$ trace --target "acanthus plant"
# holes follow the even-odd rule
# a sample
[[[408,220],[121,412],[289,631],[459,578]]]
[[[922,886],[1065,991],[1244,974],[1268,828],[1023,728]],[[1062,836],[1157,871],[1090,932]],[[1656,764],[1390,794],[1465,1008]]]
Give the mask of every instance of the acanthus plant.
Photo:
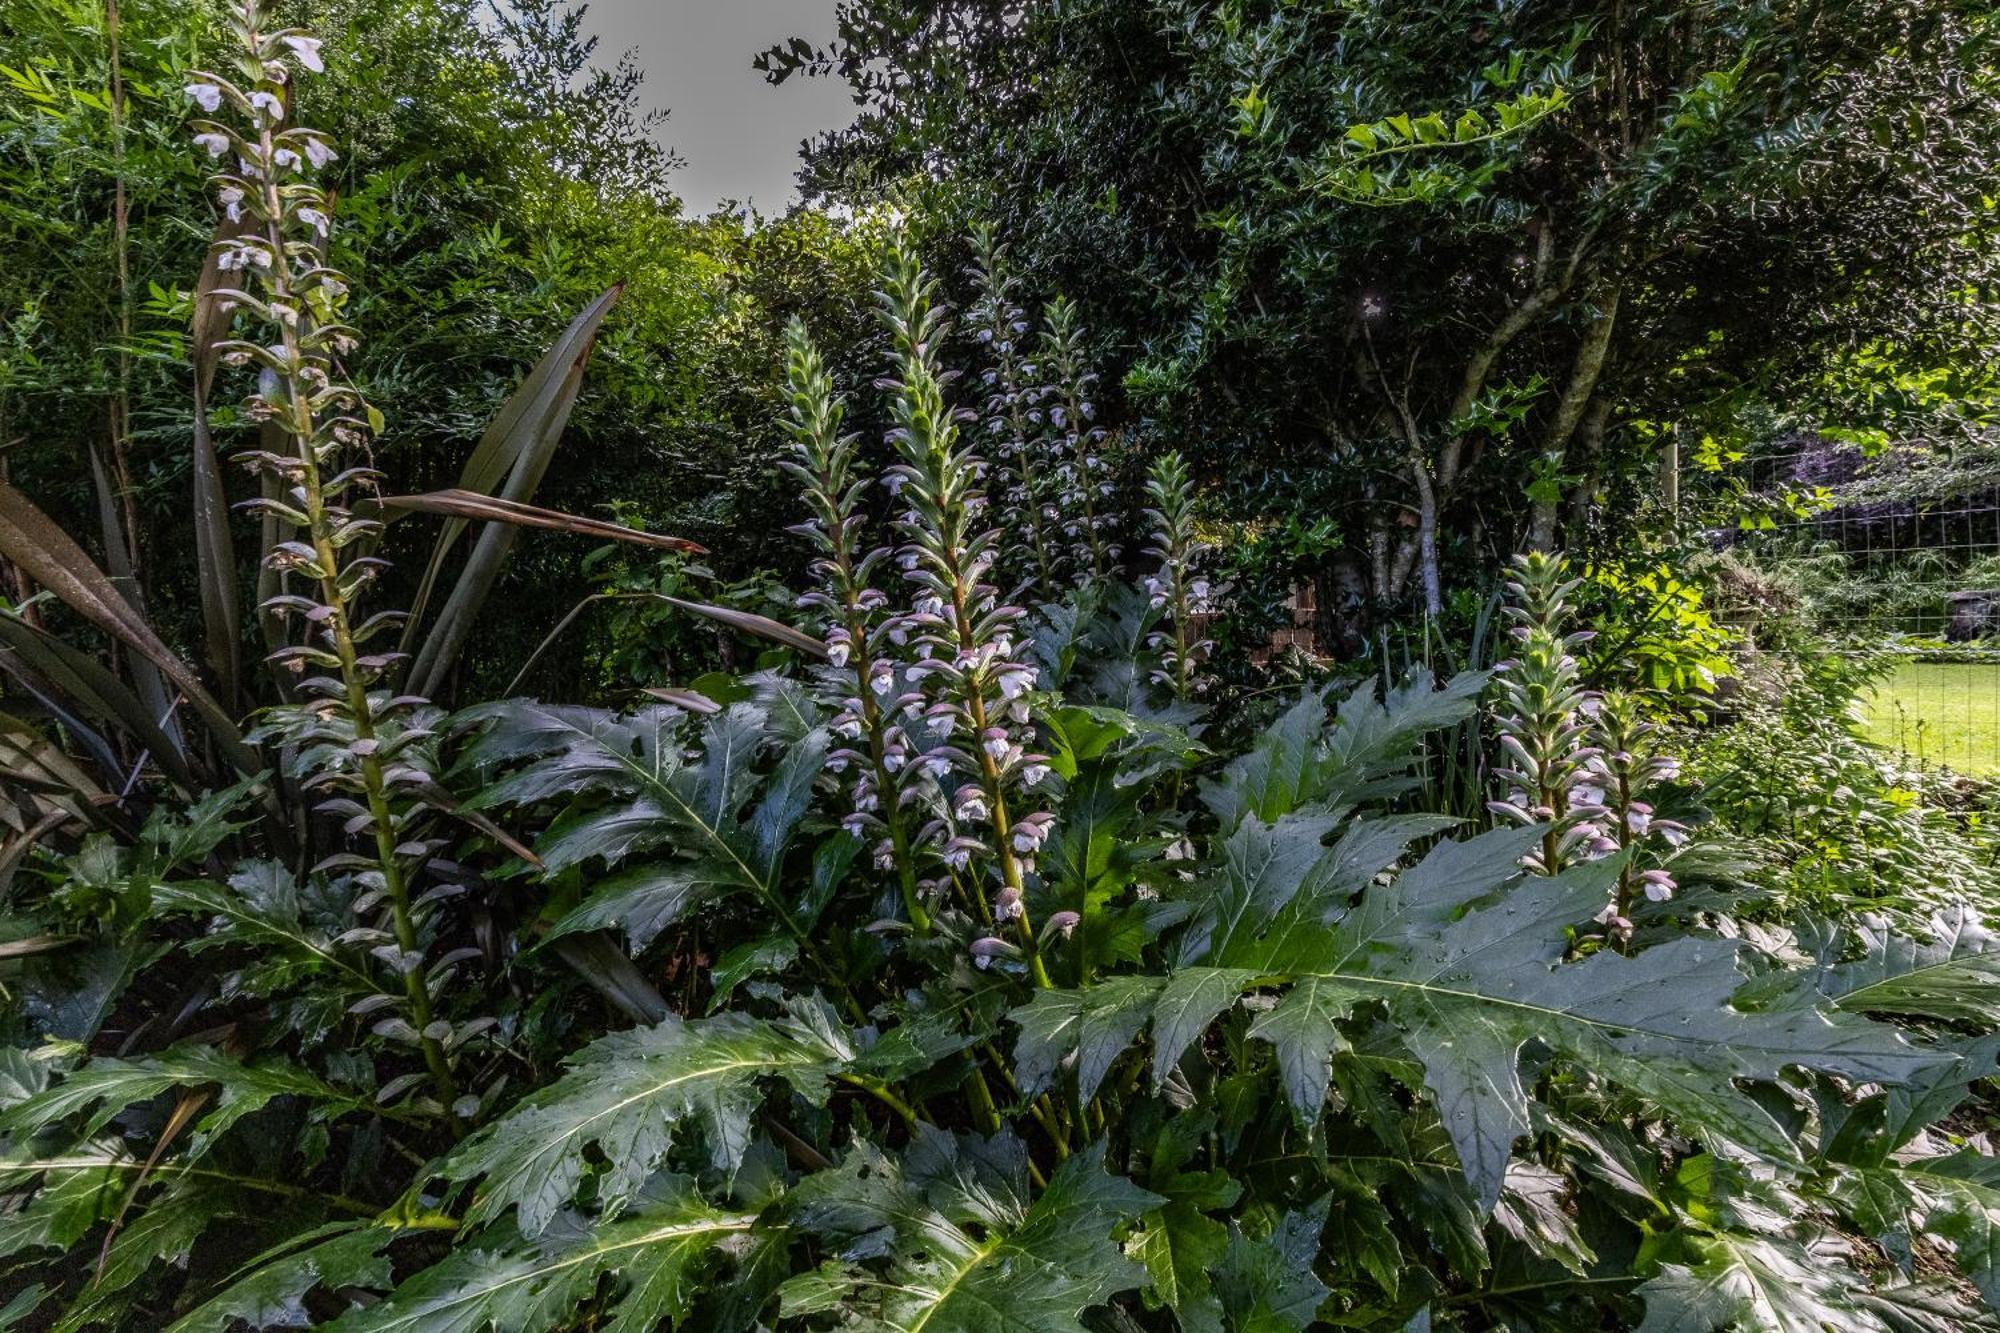
[[[1002,473],[994,482],[1003,503],[997,519],[1015,543],[1008,553],[1010,576],[1042,596],[1055,597],[1059,586],[1059,550],[1055,541],[1061,518],[1051,492],[1052,474],[1047,464],[1041,387],[1033,354],[1033,323],[1014,297],[1016,283],[1009,271],[1006,248],[988,226],[973,232],[975,263],[969,271],[979,295],[968,320],[989,365],[980,378],[986,390],[981,417],[989,450]]]
[[[431,727],[443,779],[480,787],[468,804],[537,831],[532,860],[483,833],[446,851],[489,903],[490,957],[440,998],[496,1010],[490,1080],[463,1133],[385,1078],[344,1017],[374,963],[341,935],[347,904],[334,880],[263,861],[212,882],[235,797],[160,815],[123,853],[71,857],[48,920],[147,874],[134,1030],[206,1010],[185,969],[219,954],[234,1006],[167,1049],[50,1040],[53,1006],[8,1014],[21,1043],[0,1051],[1,1310],[66,1327],[505,1333],[889,1329],[937,1332],[1545,1328],[1931,1330],[1992,1327],[2000,1173],[1956,1112],[1996,1070],[2000,947],[1967,907],[1941,915],[1923,939],[1802,922],[1790,935],[1661,922],[1614,949],[1580,949],[1635,853],[1594,847],[1551,865],[1547,818],[1480,831],[1427,810],[1425,747],[1474,716],[1487,676],[1302,692],[1236,752],[1213,758],[1187,735],[1199,705],[1143,711],[1084,696],[1092,643],[1051,616],[1030,671],[1019,617],[986,578],[998,545],[937,359],[946,331],[929,281],[900,245],[885,266],[897,545],[882,558],[848,525],[867,452],[841,435],[834,390],[803,337],[791,339],[792,400],[827,637],[763,625],[804,662],[629,712],[507,699]],[[871,694],[904,730],[933,899],[906,921],[900,874],[849,828]],[[1574,749],[1593,733],[1568,685],[1538,717]],[[343,690],[323,718],[343,783],[359,772]],[[1590,805],[1590,764],[1531,771],[1521,773]],[[103,1002],[95,960],[59,995],[69,1012]],[[580,953],[598,959],[598,1006],[555,963]],[[1550,616],[1540,659],[1561,684],[1564,626]],[[171,929],[192,913],[229,920],[201,937]],[[279,1014],[310,1038],[260,1041]]]
[[[230,108],[234,119],[196,121],[196,144],[233,167],[214,178],[218,199],[236,233],[216,242],[215,265],[225,277],[209,299],[257,332],[215,344],[224,364],[256,367],[259,388],[246,404],[248,418],[267,426],[267,446],[241,456],[266,482],[264,496],[246,503],[284,531],[265,558],[270,572],[303,592],[280,592],[261,604],[266,616],[303,621],[306,638],[278,649],[273,659],[300,676],[295,701],[273,705],[261,732],[293,756],[291,776],[319,799],[315,813],[340,819],[347,834],[367,837],[372,855],[338,852],[315,865],[315,873],[346,872],[362,891],[350,908],[364,920],[375,905],[386,907],[389,931],[359,925],[342,939],[364,943],[401,980],[401,1014],[377,1023],[377,1032],[402,1036],[420,1049],[439,1108],[455,1118],[463,1113],[450,1053],[492,1021],[456,1025],[435,1017],[434,993],[450,981],[462,960],[429,958],[427,912],[413,887],[440,844],[422,828],[431,811],[420,795],[436,785],[429,745],[438,710],[386,686],[397,656],[374,646],[404,623],[400,612],[361,613],[361,602],[381,563],[366,553],[383,524],[353,511],[351,498],[375,499],[376,473],[360,461],[381,418],[337,372],[337,358],[355,347],[355,332],[340,319],[348,281],[323,261],[332,204],[308,174],[335,156],[324,135],[287,122],[292,68],[322,70],[318,39],[298,29],[267,30],[261,5],[252,0],[241,13],[242,52],[230,74],[197,73],[188,93],[207,112]]]
[[[1075,302],[1059,296],[1044,306],[1041,371],[1044,384],[1041,396],[1045,456],[1056,477],[1053,506],[1062,535],[1070,540],[1071,577],[1080,585],[1100,584],[1116,571],[1121,550],[1117,544],[1111,502],[1115,492],[1111,462],[1105,452],[1106,430],[1095,423],[1097,411],[1093,395],[1098,374],[1091,368],[1085,333]]]
[[[1195,499],[1186,464],[1178,453],[1170,451],[1152,463],[1145,490],[1151,503],[1144,516],[1152,527],[1152,544],[1146,552],[1157,561],[1156,571],[1143,582],[1150,609],[1162,614],[1167,628],[1151,630],[1146,645],[1159,654],[1159,667],[1152,675],[1178,702],[1187,703],[1209,688],[1200,666],[1212,656],[1215,645],[1201,633],[1221,591],[1200,571],[1199,562],[1205,547],[1196,534]]]
[[[1569,598],[1577,586],[1562,556],[1535,552],[1515,558],[1506,611],[1517,646],[1515,657],[1495,668],[1495,724],[1507,762],[1495,775],[1509,786],[1505,797],[1489,804],[1492,812],[1516,824],[1542,826],[1544,836],[1523,863],[1543,875],[1611,856],[1619,857],[1616,884],[1598,919],[1614,940],[1625,940],[1633,929],[1631,913],[1637,902],[1664,903],[1673,897],[1676,881],[1662,862],[1688,843],[1689,830],[1681,822],[1657,817],[1650,796],[1680,775],[1679,760],[1656,751],[1661,728],[1644,717],[1640,700],[1629,693],[1592,691],[1584,686],[1575,650],[1591,639],[1590,631],[1573,630]]]
[[[1023,660],[1022,608],[1001,603],[999,589],[988,581],[1001,551],[1002,534],[989,523],[989,503],[980,485],[988,466],[960,435],[957,412],[947,403],[937,353],[948,327],[934,300],[936,284],[924,274],[911,248],[899,244],[885,261],[882,306],[897,355],[890,388],[891,443],[898,457],[886,477],[904,511],[896,523],[903,539],[896,561],[913,592],[905,623],[917,658],[902,673],[915,691],[899,704],[936,738],[920,765],[939,790],[925,834],[940,847],[943,866],[980,922],[1017,940],[991,933],[974,943],[982,962],[1017,949],[1039,984],[1050,985],[1026,895],[1036,853],[1048,835],[1054,816],[1032,806],[1049,773],[1047,757],[1033,752],[1029,697],[1035,686],[1036,669]]]

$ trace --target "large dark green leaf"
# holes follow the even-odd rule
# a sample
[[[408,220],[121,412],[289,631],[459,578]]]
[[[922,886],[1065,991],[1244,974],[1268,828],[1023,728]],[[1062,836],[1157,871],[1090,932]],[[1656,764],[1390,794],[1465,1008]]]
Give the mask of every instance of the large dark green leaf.
[[[1112,1234],[1119,1225],[1165,1200],[1105,1171],[1103,1142],[1066,1159],[1037,1198],[1030,1195],[1026,1151],[1014,1138],[973,1139],[924,1126],[900,1163],[862,1142],[838,1169],[813,1174],[795,1190],[789,1203],[799,1226],[847,1246],[850,1258],[794,1278],[783,1287],[784,1312],[791,1317],[839,1311],[856,1330],[927,1330],[931,1333],[1085,1333],[1082,1312],[1145,1281],[1145,1271],[1124,1258]],[[886,1255],[880,1243],[854,1244],[873,1235],[887,1240]]]
[[[655,1026],[600,1038],[569,1060],[569,1071],[460,1146],[444,1163],[444,1174],[455,1180],[484,1179],[467,1217],[475,1223],[495,1219],[515,1205],[523,1234],[541,1235],[576,1193],[594,1148],[606,1163],[594,1183],[599,1205],[611,1211],[633,1200],[690,1123],[701,1129],[711,1161],[728,1170],[740,1160],[748,1142],[752,1114],[764,1095],[762,1079],[779,1078],[808,1100],[823,1100],[827,1076],[853,1053],[828,1043],[818,1027],[803,1023],[776,1024],[736,1013],[687,1022],[671,1017]]]
[[[619,1219],[591,1225],[572,1214],[530,1241],[509,1235],[504,1227],[452,1252],[446,1259],[413,1275],[379,1305],[356,1309],[327,1327],[329,1333],[554,1333],[579,1327],[579,1312],[590,1306],[610,1278],[610,1293],[588,1326],[602,1333],[648,1333],[675,1326],[694,1304],[704,1265],[717,1248],[750,1232],[757,1221],[753,1214],[722,1212],[687,1194],[673,1200],[652,1202]]]

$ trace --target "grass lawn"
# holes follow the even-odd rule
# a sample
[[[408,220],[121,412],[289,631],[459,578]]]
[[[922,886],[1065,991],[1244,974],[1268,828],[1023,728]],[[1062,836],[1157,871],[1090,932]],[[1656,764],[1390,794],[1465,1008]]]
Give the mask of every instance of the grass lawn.
[[[1884,681],[1868,706],[1865,734],[1873,741],[1927,763],[1940,764],[1967,774],[2000,774],[2000,664],[1906,662]]]

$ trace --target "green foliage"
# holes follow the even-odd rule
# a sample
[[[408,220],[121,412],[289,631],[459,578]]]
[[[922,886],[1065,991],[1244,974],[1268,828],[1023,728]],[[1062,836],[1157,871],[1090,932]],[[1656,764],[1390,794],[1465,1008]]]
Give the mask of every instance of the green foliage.
[[[1037,440],[1003,429],[1011,478],[962,429],[950,316],[905,236],[882,255],[879,307],[890,355],[821,354],[802,320],[784,331],[784,421],[810,555],[800,623],[659,588],[644,599],[769,645],[756,670],[659,685],[635,708],[491,699],[450,714],[399,686],[394,613],[371,612],[386,514],[404,507],[484,523],[451,638],[493,592],[498,523],[579,529],[579,518],[524,503],[547,433],[496,428],[454,489],[384,499],[357,455],[388,423],[342,371],[349,292],[315,241],[329,201],[307,166],[330,146],[277,96],[325,61],[317,41],[252,4],[225,19],[238,47],[192,85],[200,141],[234,153],[217,199],[257,225],[215,243],[223,357],[255,366],[266,613],[282,677],[250,733],[204,703],[205,742],[50,623],[68,607],[194,700],[201,681],[112,581],[16,490],[0,491],[0,548],[53,595],[9,612],[7,750],[0,893],[0,1319],[68,1330],[294,1328],[512,1333],[879,1329],[1301,1333],[1310,1328],[1959,1329],[1994,1325],[2000,1178],[1980,1129],[2000,1055],[1987,870],[1928,812],[1843,839],[1787,812],[1747,871],[1693,800],[1637,698],[1587,690],[1560,557],[1524,557],[1511,590],[1518,656],[1489,672],[1409,673],[1296,691],[1260,713],[1200,684],[1199,483],[1172,458],[1152,471],[1148,584],[1123,586],[1112,540],[1130,527],[1086,400],[1085,338],[1066,302],[1049,314],[1053,415]],[[1857,773],[1873,759],[1822,725],[1855,676],[1836,662],[1762,717],[1710,738],[1708,802],[1738,827],[1754,823],[1729,767],[1798,780],[1825,755]],[[606,134],[569,183],[615,194],[648,159],[621,150],[618,108],[551,88],[537,134]],[[558,419],[604,300],[575,325],[502,419]],[[991,487],[1078,497],[1048,570]],[[1852,853],[1904,876],[1870,917],[1811,877]],[[1502,784],[1494,821],[1436,809],[1445,761]],[[1741,74],[1675,96],[1676,133],[1726,124]],[[840,385],[878,384],[883,440],[848,435]],[[1232,100],[1245,138],[1270,134],[1280,112],[1252,79]],[[991,573],[1006,558],[1043,575],[1041,607],[1013,606]],[[1664,655],[1611,649],[1600,674],[1618,680]],[[500,30],[516,41],[560,20],[535,5]],[[573,73],[574,28],[549,57],[524,69]],[[1098,575],[1061,592],[1053,568]]]
[[[1659,479],[1664,444],[1716,435],[1746,400],[1778,404],[1802,423],[1965,444],[1989,405],[1995,326],[1980,304],[1996,255],[1990,185],[2000,130],[1991,7],[1975,3],[1759,0],[1697,23],[1681,0],[1523,5],[1136,0],[1048,5],[844,0],[835,41],[772,48],[762,62],[769,76],[846,79],[861,114],[813,145],[811,177],[824,196],[856,207],[894,196],[918,214],[946,271],[965,227],[986,224],[1011,245],[1018,285],[1067,295],[1124,361],[1107,373],[1108,420],[1129,420],[1142,454],[1179,449],[1245,535],[1309,532],[1314,542],[1245,550],[1244,585],[1282,559],[1273,602],[1302,579],[1315,583],[1323,646],[1352,657],[1388,617],[1443,614],[1428,582],[1486,584],[1525,529],[1538,547],[1643,563],[1677,520]]]

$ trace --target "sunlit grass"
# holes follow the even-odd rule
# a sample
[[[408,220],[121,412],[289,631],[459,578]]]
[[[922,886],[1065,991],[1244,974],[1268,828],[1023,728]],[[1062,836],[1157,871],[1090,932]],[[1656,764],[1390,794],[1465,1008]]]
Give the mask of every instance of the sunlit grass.
[[[2000,774],[2000,664],[1912,662],[1901,664],[1868,701],[1864,734],[1872,741],[1925,763],[1942,765],[1967,774]]]

